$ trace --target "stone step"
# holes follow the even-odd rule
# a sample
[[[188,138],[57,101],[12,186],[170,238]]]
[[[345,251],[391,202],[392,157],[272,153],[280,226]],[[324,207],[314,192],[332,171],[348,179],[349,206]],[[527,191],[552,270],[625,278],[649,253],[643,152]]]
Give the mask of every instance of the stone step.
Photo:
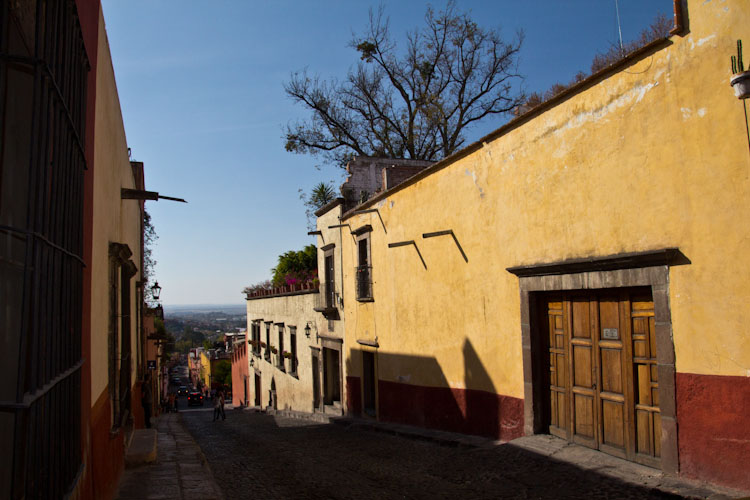
[[[125,460],[126,468],[130,468],[145,464],[155,462],[157,455],[157,438],[158,434],[156,429],[139,429],[134,431],[125,456]]]

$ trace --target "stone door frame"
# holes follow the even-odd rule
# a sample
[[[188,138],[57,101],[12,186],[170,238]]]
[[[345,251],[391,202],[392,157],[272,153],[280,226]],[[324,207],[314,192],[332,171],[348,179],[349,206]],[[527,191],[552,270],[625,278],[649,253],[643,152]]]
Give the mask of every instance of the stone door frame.
[[[662,426],[661,451],[661,467],[664,472],[677,473],[679,468],[676,411],[675,380],[675,358],[669,297],[669,266],[690,263],[676,248],[655,251],[616,255],[607,257],[582,259],[509,268],[507,270],[519,277],[524,386],[524,433],[528,435],[546,433],[544,418],[544,398],[548,389],[545,385],[545,370],[550,369],[541,362],[542,354],[539,306],[544,292],[553,292],[640,287],[650,286],[654,303],[660,409]]]

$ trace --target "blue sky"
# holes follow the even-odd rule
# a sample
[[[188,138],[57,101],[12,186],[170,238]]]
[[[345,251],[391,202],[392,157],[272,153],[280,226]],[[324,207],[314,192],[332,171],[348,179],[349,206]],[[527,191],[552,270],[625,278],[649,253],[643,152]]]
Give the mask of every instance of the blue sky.
[[[194,0],[102,0],[129,148],[134,159],[145,162],[147,189],[187,199],[188,205],[166,201],[147,202],[159,239],[155,248],[156,276],[162,288],[163,304],[243,304],[242,287],[267,279],[279,254],[315,242],[307,233],[305,211],[298,193],[322,181],[343,182],[343,170],[319,165],[320,160],[284,151],[283,126],[307,115],[304,109],[293,104],[282,91],[291,72],[306,68],[322,76],[343,78],[358,56],[348,45],[353,32],[363,32],[370,7],[378,8],[379,2],[332,0],[300,1],[219,0],[207,3]],[[456,0],[460,10],[467,10],[484,27],[499,26],[509,38],[520,28],[526,33],[519,66],[528,91],[544,91],[557,81],[567,82],[580,70],[588,71],[593,56],[617,40],[615,0]],[[671,16],[672,0],[619,0],[623,39],[633,39],[660,12]],[[383,1],[393,34],[400,36],[422,23],[427,2],[413,0]],[[504,124],[505,118],[488,120],[467,133],[469,143]],[[437,9],[443,8],[445,0],[430,2]]]

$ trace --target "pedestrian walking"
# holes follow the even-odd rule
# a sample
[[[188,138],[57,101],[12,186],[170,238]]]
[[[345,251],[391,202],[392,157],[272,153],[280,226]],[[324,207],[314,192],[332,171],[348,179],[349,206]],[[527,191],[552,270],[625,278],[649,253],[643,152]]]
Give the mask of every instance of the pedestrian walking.
[[[225,396],[224,391],[221,391],[219,396],[220,406],[220,412],[222,417],[222,421],[226,419],[225,411],[224,410],[225,400]]]
[[[142,392],[142,397],[141,401],[144,412],[145,425],[146,429],[151,427],[151,416],[153,399],[152,394],[150,379],[150,373],[146,373],[144,376],[141,388]]]
[[[222,410],[220,400],[220,398],[214,396],[213,401],[214,405],[213,420],[211,421],[216,421],[219,417]]]

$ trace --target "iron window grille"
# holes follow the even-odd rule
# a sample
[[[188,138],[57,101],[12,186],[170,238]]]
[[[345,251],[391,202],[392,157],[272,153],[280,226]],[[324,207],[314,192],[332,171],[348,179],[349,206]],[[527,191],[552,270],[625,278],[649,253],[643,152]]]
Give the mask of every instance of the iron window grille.
[[[373,298],[372,287],[372,266],[364,265],[360,265],[355,268],[356,284],[357,300],[370,300]]]
[[[81,391],[83,283],[83,180],[86,167],[84,147],[87,81],[89,66],[75,0],[20,0],[0,2],[0,186],[3,205],[0,215],[0,302],[4,308],[0,323],[5,340],[0,359],[6,377],[0,387],[0,411],[4,423],[0,427],[0,442],[10,444],[0,458],[0,498],[63,498],[75,488],[82,466],[81,435]]]
[[[285,371],[284,360],[283,352],[284,352],[284,325],[278,325],[278,336],[277,359],[277,368],[281,370],[281,371]]]
[[[296,327],[290,327],[290,351],[291,355],[290,362],[290,373],[296,375],[297,371],[297,346]]]

